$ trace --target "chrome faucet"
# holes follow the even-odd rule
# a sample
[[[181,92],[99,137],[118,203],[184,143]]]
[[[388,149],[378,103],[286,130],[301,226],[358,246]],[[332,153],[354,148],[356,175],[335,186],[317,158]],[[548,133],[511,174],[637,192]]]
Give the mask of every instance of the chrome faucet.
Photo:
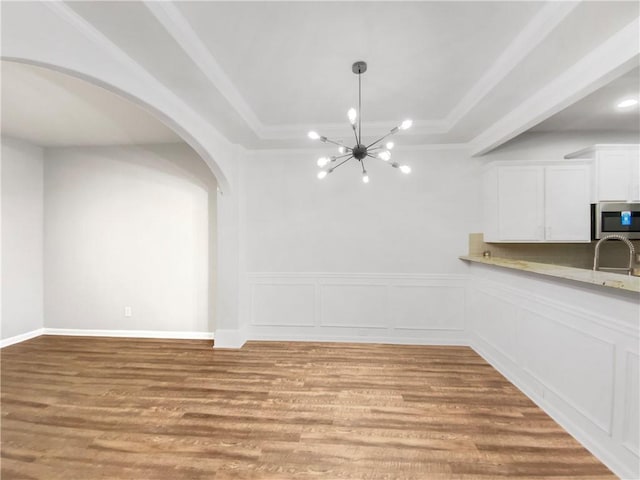
[[[593,269],[595,271],[603,269],[610,270],[619,270],[624,271],[630,276],[634,267],[634,262],[635,250],[634,246],[630,240],[621,235],[615,234],[610,234],[601,238],[596,244],[594,256]],[[608,240],[619,240],[625,243],[629,249],[629,264],[627,268],[621,267],[601,267],[599,264],[599,256],[601,244]]]

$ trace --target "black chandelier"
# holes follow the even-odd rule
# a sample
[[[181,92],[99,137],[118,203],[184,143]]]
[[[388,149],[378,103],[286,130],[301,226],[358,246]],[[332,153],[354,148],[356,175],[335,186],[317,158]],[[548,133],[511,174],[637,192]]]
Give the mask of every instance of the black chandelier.
[[[405,130],[411,127],[412,121],[406,120],[392,129],[387,134],[367,146],[362,142],[361,121],[361,75],[367,71],[367,64],[363,61],[357,61],[352,66],[353,73],[358,75],[358,111],[354,108],[349,109],[347,115],[353,131],[356,143],[354,147],[350,147],[321,135],[314,131],[308,133],[309,138],[338,146],[339,156],[322,157],[318,159],[317,164],[322,170],[317,175],[319,179],[323,179],[337,168],[354,158],[361,164],[362,172],[362,179],[363,183],[369,183],[369,179],[364,162],[366,158],[379,159],[398,169],[403,173],[407,174],[411,172],[411,168],[406,165],[400,165],[396,162],[391,162],[391,151],[394,146],[393,142],[380,143],[400,130]]]

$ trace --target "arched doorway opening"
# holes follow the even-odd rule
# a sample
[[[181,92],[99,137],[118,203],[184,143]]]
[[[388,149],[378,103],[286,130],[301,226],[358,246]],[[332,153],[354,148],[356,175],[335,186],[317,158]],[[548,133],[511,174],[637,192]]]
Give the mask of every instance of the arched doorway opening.
[[[65,124],[80,131],[89,140],[73,142],[73,135],[58,143],[51,139],[26,138],[12,121],[11,114],[3,118],[3,162],[11,162],[14,154],[41,151],[43,216],[42,247],[43,321],[50,332],[206,338],[215,328],[216,268],[216,199],[218,187],[222,188],[215,171],[220,169],[209,152],[184,128],[160,110],[87,76],[36,62],[3,61],[3,89],[12,82],[5,82],[9,71],[31,70],[22,81],[30,75],[35,91],[22,90],[5,95],[6,99],[34,107],[45,102],[32,98],[30,104],[26,99],[48,82],[54,84],[49,96],[62,95],[75,85],[86,82],[85,99],[97,111],[101,105],[126,101],[137,109],[143,108],[146,116],[160,117],[176,136],[177,141],[137,142],[118,135],[117,129],[100,142],[100,126],[109,129],[109,122],[101,123],[99,116],[91,116],[91,109],[77,111],[90,117],[72,119],[74,112],[63,114],[54,107],[48,124],[59,130]],[[33,130],[38,122],[24,118]],[[74,102],[70,94],[67,104]]]
[[[219,189],[226,194],[231,191],[230,180],[216,157],[215,147],[211,143],[205,144],[178,120],[159,105],[155,105],[128,90],[83,72],[54,64],[31,59],[6,56],[1,56],[0,60],[10,62],[26,64],[54,71],[79,79],[108,91],[131,102],[150,114],[173,131],[201,157],[204,162],[211,170],[216,179]]]

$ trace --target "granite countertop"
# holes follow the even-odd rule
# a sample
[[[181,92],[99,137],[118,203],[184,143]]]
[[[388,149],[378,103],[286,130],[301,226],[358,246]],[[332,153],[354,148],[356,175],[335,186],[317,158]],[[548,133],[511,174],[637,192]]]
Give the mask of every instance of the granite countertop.
[[[640,293],[640,277],[626,275],[602,271],[596,271],[585,269],[533,262],[522,260],[493,257],[485,257],[478,255],[469,255],[458,257],[462,260],[496,266],[511,269],[526,271],[548,276],[576,281],[606,287],[636,292]]]

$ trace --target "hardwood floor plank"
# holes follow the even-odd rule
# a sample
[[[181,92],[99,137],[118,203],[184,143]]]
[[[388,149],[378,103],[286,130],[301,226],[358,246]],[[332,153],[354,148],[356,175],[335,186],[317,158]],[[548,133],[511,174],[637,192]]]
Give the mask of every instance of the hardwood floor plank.
[[[239,351],[213,350],[209,341],[43,336],[1,350],[1,479],[234,479],[371,479],[462,480],[508,478],[529,479],[612,479],[612,473],[470,348],[462,347],[286,342],[250,342]]]

